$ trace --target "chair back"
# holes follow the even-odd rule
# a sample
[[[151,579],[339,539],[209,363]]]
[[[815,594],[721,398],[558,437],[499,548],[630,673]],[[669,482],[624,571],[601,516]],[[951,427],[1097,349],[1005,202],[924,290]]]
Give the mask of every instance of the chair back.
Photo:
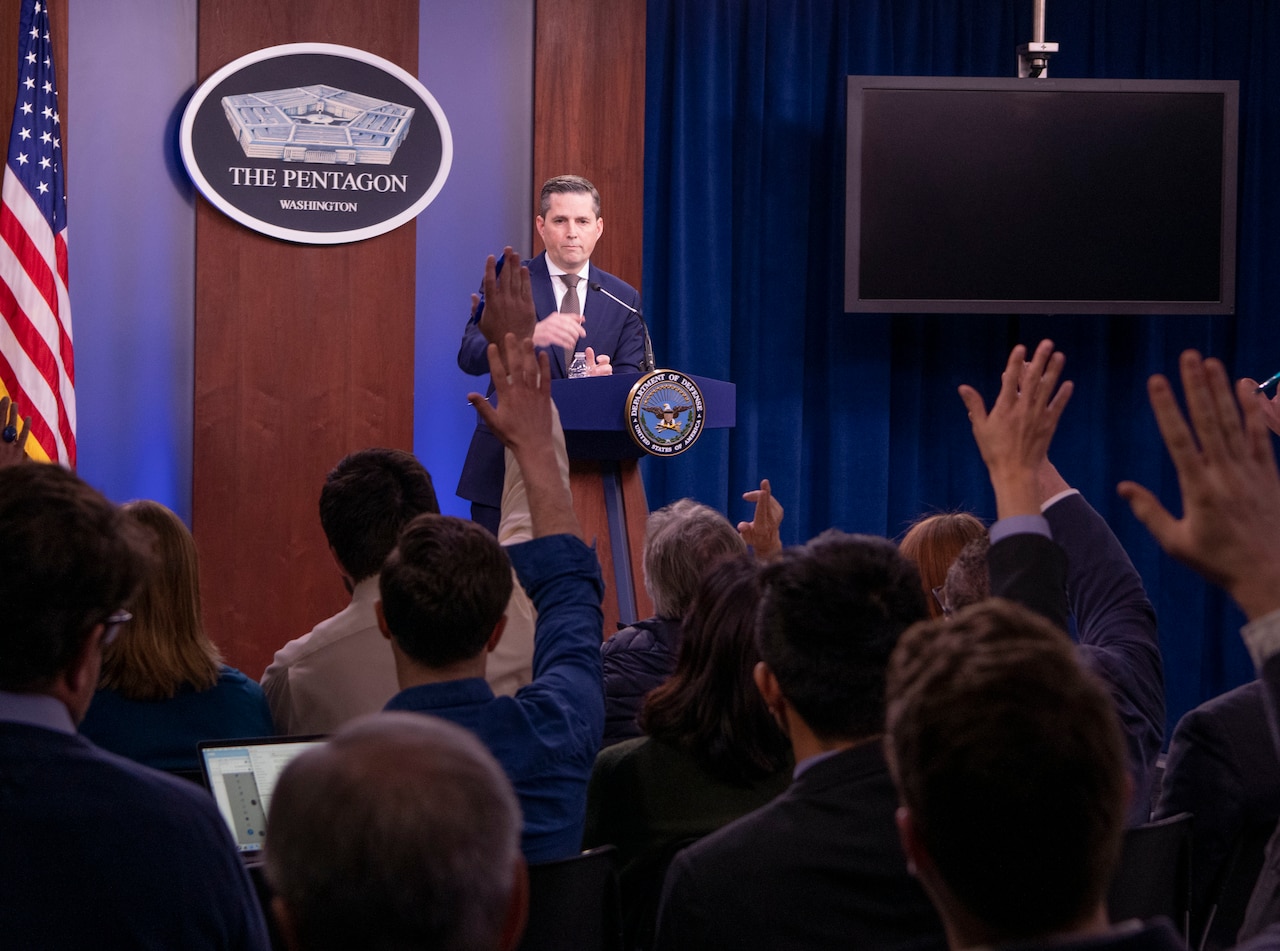
[[[620,951],[622,944],[620,899],[615,847],[606,844],[566,859],[529,866],[529,911],[527,925],[519,951]]]
[[[1185,942],[1188,938],[1191,885],[1191,844],[1192,814],[1186,812],[1126,830],[1119,863],[1108,894],[1107,906],[1111,921],[1118,922],[1134,918],[1146,920],[1161,916],[1168,918]]]

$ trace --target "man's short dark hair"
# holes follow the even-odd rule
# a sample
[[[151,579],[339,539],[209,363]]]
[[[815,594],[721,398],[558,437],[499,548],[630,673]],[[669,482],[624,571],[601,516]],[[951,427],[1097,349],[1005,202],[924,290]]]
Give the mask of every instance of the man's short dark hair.
[[[595,186],[584,177],[575,175],[561,175],[549,179],[543,184],[540,194],[540,215],[545,217],[550,207],[551,194],[589,194],[592,199],[594,215],[600,218],[601,208],[600,196]]]
[[[757,629],[757,641],[761,656],[772,671],[786,699],[820,738],[861,738],[882,732],[884,713],[884,680],[888,659],[902,631],[928,615],[917,570],[888,539],[829,530],[803,546],[785,549],[779,558],[765,567],[762,576],[763,593]]]
[[[430,475],[414,455],[401,449],[371,448],[349,454],[330,471],[321,492],[319,506],[321,525],[341,564],[356,582],[377,574],[405,524],[419,514],[440,511]]]
[[[645,588],[653,601],[656,615],[678,620],[687,612],[704,573],[718,560],[746,552],[746,544],[732,524],[719,511],[688,498],[675,501],[649,515],[642,555]]]
[[[394,639],[408,657],[428,667],[438,668],[479,655],[507,607],[513,589],[512,570],[507,554],[492,535],[476,523],[449,516],[428,514],[417,517],[402,530],[397,544],[382,568],[380,583],[383,615]]]
[[[1101,903],[1120,850],[1128,791],[1123,740],[1111,700],[1099,680],[1083,668],[1067,635],[1039,616],[1012,603],[995,598],[959,611],[949,620],[917,625],[903,636],[891,661],[888,692],[888,744],[891,768],[922,845],[955,898],[1001,942],[1042,937],[1075,926]]]
[[[149,542],[142,528],[124,515],[121,510],[71,472],[56,465],[20,464],[0,469],[0,604],[4,604],[4,619],[0,627],[0,689],[14,691],[42,690],[73,663],[94,627],[131,600],[150,564]]]
[[[324,746],[299,755],[284,771],[274,792],[265,857],[267,879],[285,907],[303,951],[426,948],[448,951],[488,951],[496,947],[507,916],[520,860],[520,811],[509,781],[484,744],[463,728],[423,714],[386,712],[351,721]]]

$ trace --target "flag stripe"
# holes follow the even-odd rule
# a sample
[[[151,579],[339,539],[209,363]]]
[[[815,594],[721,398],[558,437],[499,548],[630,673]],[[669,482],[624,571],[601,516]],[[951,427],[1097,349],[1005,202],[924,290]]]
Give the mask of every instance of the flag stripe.
[[[22,412],[33,415],[33,435],[51,456],[65,460],[69,443],[74,445],[74,431],[64,403],[65,394],[62,385],[65,378],[59,371],[58,361],[45,336],[18,303],[13,293],[14,282],[6,271],[6,245],[0,244],[0,310],[5,319],[7,336],[17,346],[12,356],[18,371],[5,376],[6,382],[12,380],[28,394],[19,404]],[[38,433],[50,431],[55,424],[58,430],[57,449],[52,448],[53,444]],[[34,419],[39,416],[44,429],[35,426]]]
[[[31,435],[28,440],[27,447],[28,454],[34,456],[32,442],[36,443],[40,448],[40,454],[48,459],[50,455],[42,450],[44,446],[57,445],[62,452],[61,443],[47,425],[44,416],[27,408],[34,406],[35,402],[20,386],[10,386],[10,381],[16,380],[17,376],[5,355],[4,339],[0,339],[0,381],[4,381],[0,388],[8,390],[8,395],[22,407],[24,415],[30,417]],[[3,322],[0,322],[0,337],[2,337]]]

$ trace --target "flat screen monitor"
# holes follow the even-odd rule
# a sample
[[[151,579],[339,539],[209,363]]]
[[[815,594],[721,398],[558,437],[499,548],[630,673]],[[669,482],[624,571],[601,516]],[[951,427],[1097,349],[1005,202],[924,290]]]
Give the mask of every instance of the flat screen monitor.
[[[1238,94],[1236,81],[1197,81],[854,76],[848,78],[845,311],[878,313],[1215,314],[1234,313]]]

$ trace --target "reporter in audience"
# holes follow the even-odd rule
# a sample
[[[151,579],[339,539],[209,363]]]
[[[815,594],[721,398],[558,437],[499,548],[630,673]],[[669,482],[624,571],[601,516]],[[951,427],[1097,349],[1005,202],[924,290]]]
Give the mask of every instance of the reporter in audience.
[[[989,411],[975,389],[963,385],[959,392],[970,414],[974,436],[988,470],[996,499],[998,520],[991,526],[988,559],[991,593],[1031,607],[1066,631],[1069,616],[1074,616],[1082,662],[1106,683],[1125,734],[1134,789],[1129,811],[1129,824],[1140,825],[1149,819],[1154,768],[1163,742],[1165,712],[1163,671],[1154,611],[1138,574],[1108,525],[1077,491],[1071,488],[1048,459],[1048,448],[1073,389],[1070,380],[1057,386],[1066,358],[1046,339],[1030,354],[1019,344],[1009,355],[999,394]]]
[[[890,540],[829,530],[803,546],[788,548],[762,568],[762,594],[755,639],[762,658],[755,670],[755,683],[793,748],[796,765],[791,784],[779,797],[682,850],[672,862],[664,884],[654,947],[662,949],[852,948],[921,949],[945,945],[942,925],[917,881],[910,874],[893,825],[896,799],[884,758],[884,676],[890,653],[902,631],[928,615],[917,571]]]
[[[262,687],[239,671],[221,663],[221,654],[204,631],[201,612],[197,554],[192,536],[177,515],[160,503],[144,499],[123,505],[124,514],[149,534],[155,559],[131,608],[133,619],[119,637],[104,650],[98,689],[79,730],[99,746],[153,767],[168,770],[198,770],[197,745],[201,740],[269,736],[275,732]]]
[[[915,565],[920,573],[922,589],[925,595],[931,618],[935,619],[945,614],[940,595],[949,569],[960,553],[973,539],[986,536],[987,526],[978,518],[969,512],[945,512],[921,516],[909,528],[899,543],[899,551]]]
[[[301,754],[286,767],[274,792],[269,819],[271,834],[266,846],[265,873],[274,895],[271,906],[289,951],[431,948],[435,951],[507,951],[516,946],[524,924],[528,898],[526,868],[520,853],[520,813],[514,792],[501,767],[473,734],[441,719],[404,713],[380,713],[352,720],[324,745]]]
[[[115,637],[128,637],[128,608],[150,565],[149,544],[138,525],[79,478],[61,466],[28,464],[0,467],[0,600],[5,606],[0,663],[0,943],[13,948],[180,948],[192,951],[251,951],[268,947],[259,904],[226,825],[206,791],[96,747],[75,730],[94,694],[104,647]]]
[[[619,630],[601,645],[605,698],[604,747],[643,734],[637,718],[646,695],[669,678],[675,667],[682,637],[682,621],[703,573],[716,559],[745,552],[746,542],[719,511],[690,499],[679,499],[648,515],[642,557],[645,588],[654,604],[655,616]]]
[[[1176,519],[1149,489],[1130,481],[1121,482],[1117,490],[1166,552],[1224,589],[1242,609],[1248,622],[1240,631],[1262,681],[1268,726],[1274,743],[1280,751],[1280,564],[1274,556],[1274,540],[1280,536],[1280,479],[1268,429],[1268,409],[1252,381],[1242,380],[1233,391],[1221,362],[1188,349],[1179,358],[1187,409],[1185,417],[1181,411],[1167,379],[1159,374],[1150,378],[1147,394],[1177,475],[1183,515]],[[1280,838],[1274,835],[1238,937],[1250,948],[1280,947],[1280,932],[1274,927],[1280,920]]]
[[[753,638],[760,594],[758,562],[744,553],[719,562],[706,573],[693,597],[674,674],[646,698],[639,722],[648,736],[626,740],[599,753],[588,789],[584,849],[611,842],[618,850],[624,918],[629,946],[648,947],[663,873],[675,849],[769,802],[789,785],[791,759],[789,744],[772,719],[752,679],[760,657]]]
[[[1105,896],[1120,853],[1128,788],[1122,738],[1110,700],[1099,680],[1085,670],[1065,633],[1030,611],[997,598],[961,610],[948,621],[915,625],[902,636],[891,659],[887,692],[887,745],[890,767],[901,801],[896,820],[906,856],[942,916],[951,949],[1001,948],[1113,951],[1178,951],[1185,945],[1167,923],[1109,925]]]

